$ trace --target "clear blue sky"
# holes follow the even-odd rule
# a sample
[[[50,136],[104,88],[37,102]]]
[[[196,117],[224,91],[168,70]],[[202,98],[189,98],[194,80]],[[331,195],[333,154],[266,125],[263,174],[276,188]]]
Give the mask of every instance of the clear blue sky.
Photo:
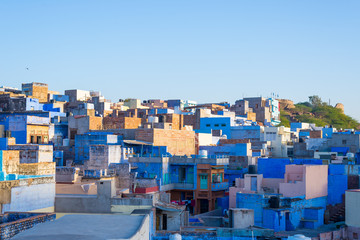
[[[178,98],[195,100],[199,102],[234,101],[245,96],[268,96],[275,91],[283,98],[289,98],[295,101],[306,101],[309,95],[318,95],[327,101],[344,103],[346,113],[360,120],[359,102],[360,98],[360,1],[306,0],[291,1],[287,0],[232,0],[217,1],[207,0],[142,0],[113,1],[49,0],[1,0],[0,5],[0,85],[20,87],[22,82],[40,81],[48,83],[51,90],[80,89],[101,91],[105,97],[113,100],[130,97],[143,99],[156,98]]]

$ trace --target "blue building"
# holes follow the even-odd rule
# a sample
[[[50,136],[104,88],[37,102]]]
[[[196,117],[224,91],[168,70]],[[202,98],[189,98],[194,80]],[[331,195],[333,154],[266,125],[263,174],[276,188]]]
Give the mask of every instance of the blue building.
[[[199,150],[206,150],[209,156],[210,155],[218,155],[237,156],[251,156],[251,148],[250,150],[251,144],[249,143],[237,143],[235,144],[228,144],[217,146],[201,146],[200,145]]]
[[[324,224],[324,214],[327,202],[326,197],[322,197],[310,199],[305,199],[302,195],[302,197],[285,198],[275,194],[255,194],[237,193],[236,200],[236,208],[246,208],[254,210],[254,216],[255,226],[273,229],[276,231],[292,231],[298,228],[302,228],[315,229]]]
[[[63,95],[56,94],[52,95],[52,100],[54,100],[58,102],[69,102],[69,100],[70,100],[68,95]]]
[[[263,175],[264,178],[284,178],[285,170],[285,166],[291,164],[291,160],[289,159],[283,159],[265,158],[259,158],[258,161],[258,173]]]
[[[346,190],[348,190],[348,176],[346,173],[345,169],[347,165],[337,164],[330,164],[328,169],[329,173],[328,178],[328,204],[333,205],[338,204],[343,202],[343,198]]]
[[[48,128],[50,123],[50,119],[45,115],[45,117],[40,117],[32,115],[28,111],[28,114],[0,114],[0,124],[4,126],[4,130],[10,132],[11,136],[12,137],[16,138],[16,144],[24,144],[28,143],[29,136],[36,136],[28,130],[29,126],[44,126]],[[48,143],[48,139],[41,139],[40,142]],[[39,136],[42,137],[49,137],[48,136]]]
[[[104,133],[100,133],[94,132],[95,133],[91,133],[80,135],[76,135],[75,138],[75,162],[79,164],[82,164],[89,159],[90,145],[116,145],[120,144],[121,140],[121,136],[119,135],[108,134]]]
[[[217,198],[225,198],[225,192],[229,186],[228,182],[224,180],[224,170],[226,165],[228,165],[228,158],[206,158],[168,157],[133,157],[128,160],[132,167],[132,172],[136,173],[137,182],[145,182],[147,187],[153,187],[154,180],[160,191],[171,191],[171,201],[184,201],[189,202],[193,200],[196,205],[188,206],[190,211],[198,214],[209,211],[214,210],[216,206],[224,206],[223,199],[217,204]]]
[[[260,140],[263,132],[263,127],[259,126],[237,126],[231,128],[231,135],[230,135],[232,139],[249,139]]]
[[[222,131],[222,135],[226,135],[229,140],[231,137],[231,133],[230,128],[231,130],[231,125],[232,119],[229,117],[210,117],[208,118],[200,118],[200,132],[205,133],[212,133],[212,130],[220,130]]]

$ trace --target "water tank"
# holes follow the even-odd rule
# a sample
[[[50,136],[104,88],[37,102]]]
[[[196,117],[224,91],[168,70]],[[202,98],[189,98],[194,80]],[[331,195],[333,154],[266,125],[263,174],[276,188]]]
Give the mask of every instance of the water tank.
[[[208,154],[208,151],[206,150],[199,150],[199,156],[203,158],[207,158]]]
[[[159,118],[155,116],[149,116],[148,118],[148,122],[151,123],[158,123],[159,122]]]
[[[300,234],[296,234],[298,235],[290,236],[289,235],[288,240],[311,240],[311,238],[305,236]]]
[[[257,166],[255,165],[249,165],[248,168],[248,173],[251,174],[257,174]]]
[[[182,238],[180,234],[177,233],[169,236],[169,240],[181,240]]]
[[[279,208],[280,206],[280,198],[276,196],[272,196],[269,200],[270,208]]]
[[[63,146],[67,147],[68,146],[70,145],[70,139],[63,139]]]

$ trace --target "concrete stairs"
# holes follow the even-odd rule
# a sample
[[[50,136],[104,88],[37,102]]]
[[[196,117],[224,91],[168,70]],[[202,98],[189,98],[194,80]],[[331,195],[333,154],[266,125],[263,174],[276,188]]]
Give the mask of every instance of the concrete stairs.
[[[336,204],[337,212],[336,210],[334,215],[333,213],[330,217],[330,222],[337,222],[344,221],[345,219],[345,205],[343,204],[338,204],[337,206]]]

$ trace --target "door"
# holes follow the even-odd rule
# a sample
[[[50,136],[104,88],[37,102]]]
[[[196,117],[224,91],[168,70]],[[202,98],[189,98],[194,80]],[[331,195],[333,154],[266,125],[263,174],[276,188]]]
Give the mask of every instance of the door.
[[[200,189],[205,190],[209,189],[208,188],[208,178],[207,174],[204,174],[200,175]]]
[[[255,176],[251,176],[251,191],[257,191],[257,177]]]
[[[167,214],[163,214],[163,216],[162,214],[163,218],[162,221],[163,219],[162,224],[162,230],[167,230]]]
[[[209,200],[207,199],[200,199],[200,214],[203,213],[205,213],[209,211]]]

